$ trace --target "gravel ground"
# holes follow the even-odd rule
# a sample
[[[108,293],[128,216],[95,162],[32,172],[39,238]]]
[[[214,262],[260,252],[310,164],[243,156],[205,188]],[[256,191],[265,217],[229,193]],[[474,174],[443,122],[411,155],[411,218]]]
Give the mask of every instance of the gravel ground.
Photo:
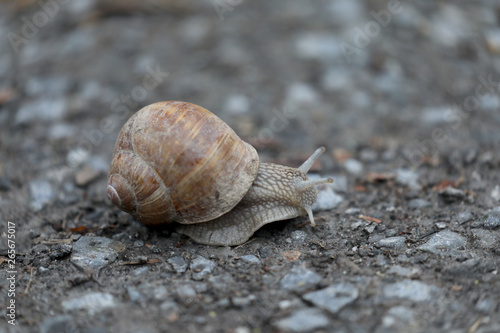
[[[210,1],[99,1],[0,1],[0,216],[2,236],[0,240],[0,298],[6,314],[0,324],[0,332],[471,332],[500,332],[500,6],[496,0],[470,1],[390,1],[336,0],[315,2],[218,0]],[[168,228],[156,229],[145,227],[107,201],[105,187],[114,143],[120,129],[131,114],[147,104],[164,100],[183,100],[198,104],[217,114],[258,151],[262,161],[298,166],[319,145],[328,149],[310,173],[335,178],[334,185],[322,187],[315,214],[317,227],[312,227],[304,217],[268,224],[240,247],[202,246]]]

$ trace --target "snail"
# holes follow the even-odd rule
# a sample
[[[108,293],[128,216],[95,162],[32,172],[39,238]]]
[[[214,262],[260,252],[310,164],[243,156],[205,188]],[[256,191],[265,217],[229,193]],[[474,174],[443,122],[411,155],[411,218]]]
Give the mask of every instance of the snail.
[[[177,101],[167,101],[148,105],[132,115],[121,130],[117,139],[109,172],[107,194],[112,203],[144,224],[154,226],[177,221],[176,231],[188,236],[198,243],[213,245],[238,245],[247,241],[257,229],[270,222],[288,219],[307,214],[312,225],[315,225],[311,208],[317,197],[316,185],[334,182],[330,177],[310,180],[305,176],[317,158],[326,150],[319,147],[298,169],[271,163],[260,163],[256,149],[242,140],[226,123],[209,111],[195,104]]]

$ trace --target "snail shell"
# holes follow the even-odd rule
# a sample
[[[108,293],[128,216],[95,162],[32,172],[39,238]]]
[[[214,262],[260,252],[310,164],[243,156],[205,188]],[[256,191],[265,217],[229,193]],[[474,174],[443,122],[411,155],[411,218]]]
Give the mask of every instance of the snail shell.
[[[209,111],[199,106],[189,103],[177,101],[155,103],[145,107],[133,115],[124,126],[118,136],[110,168],[107,190],[108,196],[114,204],[146,225],[156,225],[175,221],[181,223],[197,223],[212,220],[231,210],[246,194],[257,174],[259,164],[258,155],[254,148],[240,139],[230,127]]]

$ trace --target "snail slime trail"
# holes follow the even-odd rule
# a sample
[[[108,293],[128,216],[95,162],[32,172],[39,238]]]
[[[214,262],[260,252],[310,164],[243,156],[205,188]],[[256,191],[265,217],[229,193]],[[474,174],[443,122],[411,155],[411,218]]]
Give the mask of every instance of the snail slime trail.
[[[117,139],[109,172],[107,190],[109,199],[118,207],[146,225],[160,225],[177,221],[176,231],[190,237],[197,242],[210,245],[239,245],[248,240],[256,230],[266,224],[307,214],[313,226],[314,220],[311,208],[317,196],[316,185],[334,182],[331,178],[308,180],[307,173],[316,159],[326,150],[320,147],[298,169],[271,163],[260,163],[256,149],[242,140],[226,123],[209,111],[195,104],[178,101],[166,101],[146,106],[133,115],[122,128]]]

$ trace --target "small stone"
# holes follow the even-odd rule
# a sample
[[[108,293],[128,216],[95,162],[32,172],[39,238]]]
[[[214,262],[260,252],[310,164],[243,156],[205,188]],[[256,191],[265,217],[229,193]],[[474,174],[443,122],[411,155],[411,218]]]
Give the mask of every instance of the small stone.
[[[139,268],[138,268],[132,271],[131,274],[132,276],[136,277],[140,276],[145,275],[149,272],[149,268],[148,266],[144,266]]]
[[[354,159],[350,158],[345,161],[343,166],[348,172],[354,175],[360,175],[363,170],[363,164],[360,162]]]
[[[334,208],[343,201],[342,196],[337,195],[329,184],[327,184],[322,186],[318,186],[317,188],[319,192],[315,202],[312,207],[313,212],[317,212],[321,211],[330,210]]]
[[[382,320],[382,324],[385,328],[394,327],[399,327],[408,325],[412,320],[414,316],[414,312],[412,309],[402,306],[398,306],[391,308],[383,318]]]
[[[466,196],[464,191],[456,188],[450,187],[446,187],[438,192],[438,193],[445,201],[449,203],[452,202],[459,200],[463,200]]]
[[[128,287],[127,289],[127,293],[131,302],[134,303],[139,304],[141,300],[143,300],[144,297],[142,295],[137,289],[132,287]]]
[[[307,236],[307,233],[304,231],[300,230],[296,230],[291,233],[291,237],[294,244],[302,244],[305,240]]]
[[[338,284],[334,284],[326,288],[308,293],[303,296],[304,299],[312,303],[316,306],[323,309],[328,311],[333,314],[335,314],[341,310],[342,308],[356,300],[359,294],[358,289],[354,285],[347,283],[340,283]]]
[[[406,248],[406,238],[403,236],[394,236],[396,237],[391,237],[385,238],[378,240],[375,244],[376,247],[381,248],[386,248],[395,249]]]
[[[185,272],[188,266],[186,262],[183,257],[179,256],[174,257],[170,258],[167,261],[172,267],[176,272],[176,273],[180,274]]]
[[[144,246],[144,241],[140,240],[137,240],[135,241],[133,246],[136,248],[140,248]]]
[[[98,292],[93,292],[80,297],[67,300],[62,302],[62,306],[66,311],[81,310],[85,310],[91,315],[101,312],[106,309],[114,307],[117,305],[114,298],[111,294]]]
[[[31,253],[37,255],[39,255],[43,253],[48,253],[50,250],[48,246],[44,244],[38,244],[34,246],[33,246],[31,250]]]
[[[11,182],[5,177],[0,177],[0,191],[6,192],[11,190]]]
[[[471,212],[472,211],[467,210],[467,211],[460,212],[460,213],[456,215],[455,219],[457,223],[462,224],[470,221],[474,218]]]
[[[348,208],[344,213],[348,215],[355,215],[360,213],[362,209],[353,207],[352,208]]]
[[[499,227],[500,227],[500,207],[497,207],[497,208],[490,210],[487,214],[483,219],[483,224],[484,228],[491,229],[495,229]]]
[[[63,258],[71,254],[73,246],[69,244],[57,244],[51,248],[50,252],[50,258],[54,260]]]
[[[400,184],[408,186],[410,189],[415,190],[420,190],[421,188],[420,184],[418,184],[418,182],[419,174],[414,171],[406,169],[397,169],[396,172],[396,182]]]
[[[376,227],[376,225],[374,224],[372,224],[367,226],[363,229],[369,234],[372,234],[374,231]]]
[[[236,114],[243,114],[248,112],[250,103],[248,98],[244,95],[238,94],[233,94],[235,95],[230,95],[226,101],[224,106],[224,110],[229,113]]]
[[[491,195],[492,198],[497,201],[500,201],[500,185],[496,185],[494,189],[492,190]],[[1,184],[0,186],[1,188]]]
[[[50,182],[46,180],[32,180],[29,184],[30,191],[31,195],[31,200],[30,207],[35,211],[39,211],[42,209],[56,198],[56,192]]]
[[[206,277],[211,274],[213,269],[216,267],[216,263],[201,256],[199,256],[193,260],[192,261],[190,265],[190,266],[192,273],[192,278],[195,280],[202,280]]]
[[[240,257],[240,259],[244,262],[252,264],[259,264],[262,262],[254,255],[245,255]]]
[[[438,288],[426,284],[419,281],[406,279],[399,282],[384,286],[383,291],[383,295],[388,298],[406,299],[411,301],[418,302],[428,302],[432,300],[435,294],[437,294]]]
[[[408,278],[412,278],[416,277],[420,275],[420,272],[418,268],[410,269],[402,266],[396,265],[392,266],[391,266],[387,272],[387,274],[394,274],[399,276]]]
[[[100,170],[95,169],[92,167],[88,165],[87,165],[81,169],[75,176],[75,184],[79,186],[85,186],[89,184],[93,181],[97,179],[102,173]]]
[[[161,309],[162,313],[167,314],[171,313],[176,312],[179,310],[178,306],[175,302],[171,300],[169,300],[162,302],[160,305],[160,311]]]
[[[308,332],[325,327],[329,325],[329,321],[328,317],[323,314],[321,310],[313,308],[307,308],[303,309],[300,309],[294,312],[289,316],[285,318],[281,319],[277,321],[272,325],[278,329],[287,332],[295,332],[297,333]]]
[[[17,113],[14,121],[16,125],[26,124],[30,124],[41,121],[52,121],[61,119],[68,108],[64,99],[60,98],[41,98],[22,104]]]
[[[436,223],[435,224],[436,228],[442,230],[442,229],[446,229],[447,228],[447,224],[444,222],[438,222]]]
[[[242,297],[232,297],[232,299],[231,300],[233,305],[237,307],[245,307],[249,305],[256,300],[256,296],[254,295],[248,295],[250,296]]]
[[[74,245],[70,260],[74,264],[83,269],[91,268],[98,273],[101,269],[114,262],[117,258],[119,253],[124,251],[127,248],[120,242],[103,237],[82,236]]]
[[[324,33],[308,32],[300,35],[297,39],[295,44],[296,52],[298,56],[305,59],[322,60],[328,62],[330,62],[335,59],[342,59],[342,54],[338,46],[341,42],[338,38],[330,34]]]
[[[189,304],[190,303],[196,298],[197,294],[196,290],[190,285],[185,284],[176,288],[176,292],[178,296],[185,304]]]
[[[431,237],[426,243],[422,245],[417,248],[418,249],[436,254],[456,254],[456,251],[464,249],[467,243],[465,238],[457,233],[448,230],[444,230],[431,236]]]
[[[413,209],[420,209],[429,207],[431,205],[429,201],[422,199],[416,198],[418,199],[413,199],[409,201],[408,206],[408,208]]]
[[[287,96],[286,98],[288,103],[295,104],[306,104],[313,103],[318,100],[318,94],[313,86],[308,84],[300,83],[295,83],[288,87]]]
[[[500,241],[500,234],[497,233],[499,232],[481,229],[473,229],[472,232],[475,238],[477,238],[477,242],[478,242],[480,247],[484,249],[489,249],[493,250],[495,248],[497,241]]]
[[[296,266],[291,269],[290,272],[285,275],[280,282],[280,288],[285,290],[299,292],[303,292],[318,285],[322,280],[321,276],[310,270]]]
[[[40,332],[43,333],[66,332],[76,332],[78,329],[71,316],[67,315],[61,315],[56,317],[46,318],[40,326]]]
[[[476,304],[475,309],[480,312],[487,314],[494,310],[497,304],[493,299],[489,298],[481,298]]]

